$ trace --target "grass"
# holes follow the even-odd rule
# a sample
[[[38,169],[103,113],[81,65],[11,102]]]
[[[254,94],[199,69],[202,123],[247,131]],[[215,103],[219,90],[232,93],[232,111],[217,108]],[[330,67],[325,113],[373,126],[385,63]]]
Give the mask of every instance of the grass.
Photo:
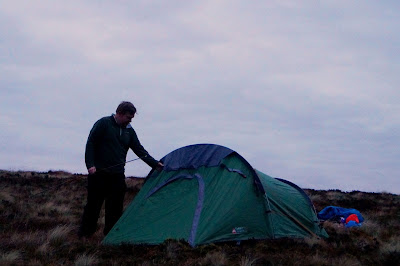
[[[259,258],[254,258],[251,256],[249,256],[245,255],[240,258],[239,266],[251,266],[256,265],[256,263],[258,259]]]
[[[21,262],[21,256],[19,251],[10,251],[10,252],[2,254],[0,254],[0,264],[3,265],[12,264],[16,264],[20,262]]]
[[[227,256],[225,252],[217,251],[212,251],[214,252],[207,253],[203,259],[200,262],[201,265],[207,265],[218,266],[227,265],[228,261],[228,260]]]
[[[82,255],[78,255],[74,263],[75,266],[85,266],[98,264],[98,260],[95,254],[80,254]]]
[[[239,265],[243,266],[252,265],[399,265],[400,257],[400,196],[388,193],[370,193],[358,191],[346,192],[338,190],[321,190],[305,189],[318,211],[329,205],[358,209],[366,220],[360,228],[345,228],[333,222],[325,222],[323,226],[331,237],[327,239],[310,238],[302,239],[283,239],[250,241],[243,241],[239,246],[234,243],[216,243],[192,248],[185,241],[167,240],[158,246],[124,245],[115,247],[101,245],[104,211],[102,211],[98,230],[92,238],[80,241],[76,234],[86,197],[86,176],[71,174],[63,171],[35,172],[21,172],[0,171],[0,265]],[[127,179],[128,190],[126,196],[125,205],[129,204],[143,185],[143,179]]]

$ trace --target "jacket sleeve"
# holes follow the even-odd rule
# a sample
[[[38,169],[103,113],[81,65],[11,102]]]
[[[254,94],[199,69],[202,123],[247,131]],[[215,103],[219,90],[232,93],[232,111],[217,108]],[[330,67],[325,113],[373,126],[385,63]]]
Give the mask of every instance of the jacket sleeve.
[[[95,166],[95,158],[94,160],[95,154],[95,148],[101,137],[104,130],[104,123],[100,118],[93,126],[89,134],[86,145],[85,154],[85,161],[87,169],[91,168],[91,167]]]
[[[158,161],[153,158],[144,148],[141,144],[137,136],[136,132],[132,129],[132,136],[131,140],[130,147],[136,155],[140,158],[147,164],[151,167],[153,168],[157,166],[158,165]]]

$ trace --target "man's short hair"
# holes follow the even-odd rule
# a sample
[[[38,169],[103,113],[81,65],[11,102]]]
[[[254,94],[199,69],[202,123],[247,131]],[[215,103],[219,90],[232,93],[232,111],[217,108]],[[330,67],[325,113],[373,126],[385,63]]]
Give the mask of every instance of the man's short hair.
[[[122,101],[118,106],[116,110],[116,113],[120,114],[124,114],[129,113],[133,115],[135,114],[137,110],[136,109],[134,105],[130,102],[126,101]]]

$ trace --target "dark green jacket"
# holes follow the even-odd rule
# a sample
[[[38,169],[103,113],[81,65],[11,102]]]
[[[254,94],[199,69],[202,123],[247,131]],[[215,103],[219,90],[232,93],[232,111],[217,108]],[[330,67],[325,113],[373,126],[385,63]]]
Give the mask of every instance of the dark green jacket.
[[[141,144],[134,130],[129,124],[126,128],[122,128],[117,124],[113,115],[101,118],[94,125],[90,132],[86,146],[85,157],[86,167],[88,168],[95,166],[98,171],[107,168],[107,169],[103,171],[115,173],[124,173],[125,167],[124,168],[128,150],[131,148],[135,154],[151,167],[154,168],[158,163],[144,148]],[[112,166],[119,164],[121,164],[114,167],[106,168]]]

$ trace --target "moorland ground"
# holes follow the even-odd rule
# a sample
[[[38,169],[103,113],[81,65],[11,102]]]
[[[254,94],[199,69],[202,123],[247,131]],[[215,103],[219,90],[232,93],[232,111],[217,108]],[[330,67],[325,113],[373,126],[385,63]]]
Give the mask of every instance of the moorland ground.
[[[157,246],[133,245],[105,246],[100,243],[103,238],[101,232],[104,225],[104,212],[102,212],[97,233],[90,239],[79,239],[76,234],[86,197],[86,176],[60,171],[38,172],[14,171],[0,171],[0,265],[400,265],[400,195],[385,193],[370,193],[358,191],[346,192],[338,190],[316,190],[308,188],[304,189],[314,204],[317,212],[327,206],[336,206],[359,209],[366,221],[359,228],[346,228],[334,222],[325,221],[323,225],[330,237],[326,239],[307,238],[303,239],[284,239],[249,241],[242,241],[240,245],[233,243],[219,243],[200,246],[193,248],[183,241],[169,240]],[[125,206],[129,204],[141,188],[144,179],[138,178],[127,179],[128,190],[126,195]]]

